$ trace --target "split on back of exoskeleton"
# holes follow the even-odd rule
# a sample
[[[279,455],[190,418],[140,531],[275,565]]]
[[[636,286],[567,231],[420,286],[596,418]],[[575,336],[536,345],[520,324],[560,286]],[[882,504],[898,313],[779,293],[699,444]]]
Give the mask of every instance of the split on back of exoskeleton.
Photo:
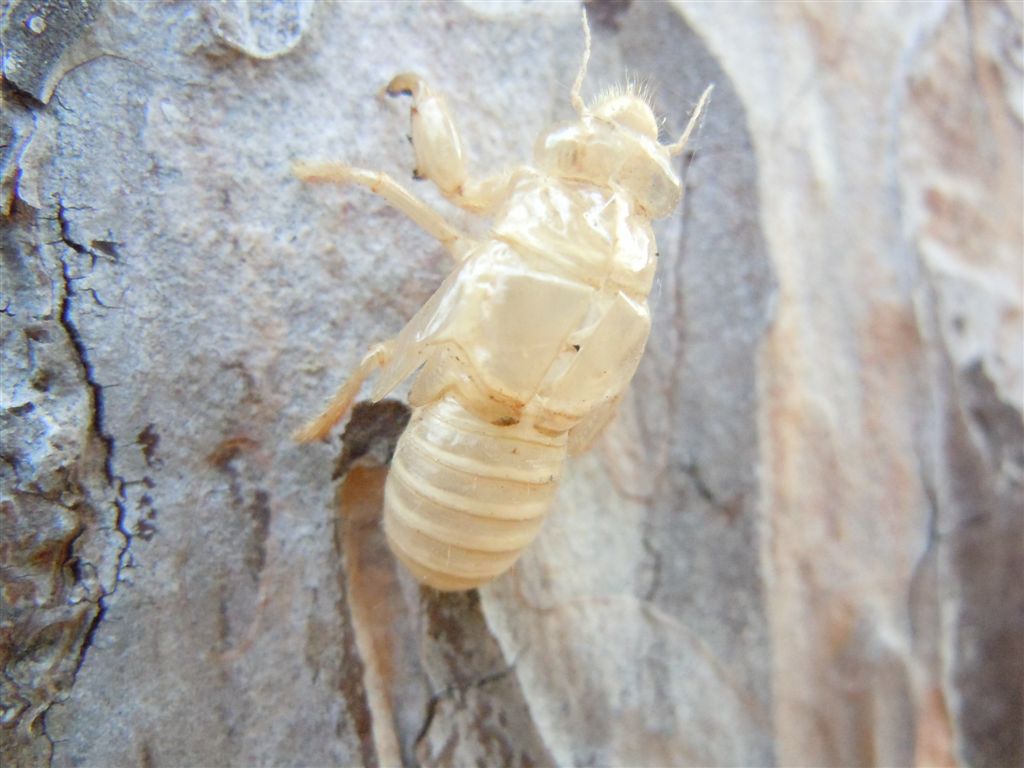
[[[469,238],[385,174],[334,163],[298,164],[295,173],[304,180],[359,184],[380,195],[448,248],[458,266],[395,338],[375,344],[326,409],[295,436],[303,441],[323,438],[344,415],[370,374],[381,371],[371,397],[378,401],[420,368],[409,398],[416,411],[397,448],[385,495],[385,529],[393,550],[422,582],[441,589],[465,589],[487,581],[508,568],[535,534],[554,493],[566,453],[585,449],[611,418],[641,356],[651,326],[647,302],[657,255],[649,222],[674,210],[682,191],[670,158],[682,151],[710,94],[706,90],[679,142],[662,146],[653,110],[634,89],[608,93],[587,107],[580,96],[591,42],[584,13],[585,53],[570,96],[579,119],[543,133],[536,143],[534,162],[477,181],[468,175],[462,145],[445,102],[416,75],[398,75],[387,87],[388,94],[412,96],[412,136],[418,176],[432,181],[450,201],[468,211],[495,217],[489,237]]]

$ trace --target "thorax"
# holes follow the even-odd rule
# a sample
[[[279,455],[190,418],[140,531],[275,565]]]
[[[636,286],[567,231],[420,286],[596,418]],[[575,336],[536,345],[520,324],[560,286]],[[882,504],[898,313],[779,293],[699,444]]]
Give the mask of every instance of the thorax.
[[[493,228],[494,237],[510,244],[525,257],[537,262],[539,268],[602,289],[621,290],[636,299],[643,300],[650,290],[656,265],[656,250],[653,233],[648,219],[632,210],[629,200],[621,191],[552,178],[531,170],[524,170],[507,203],[497,216]]]

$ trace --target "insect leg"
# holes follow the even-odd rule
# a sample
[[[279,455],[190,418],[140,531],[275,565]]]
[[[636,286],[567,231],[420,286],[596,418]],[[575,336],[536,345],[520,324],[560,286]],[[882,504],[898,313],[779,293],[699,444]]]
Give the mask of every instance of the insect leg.
[[[447,222],[442,216],[413,195],[385,173],[362,169],[335,162],[296,162],[293,167],[294,173],[301,181],[359,185],[384,198],[386,202],[404,214],[447,248],[461,262],[464,248],[471,238]]]
[[[416,176],[433,182],[448,199],[465,210],[476,213],[490,212],[506,200],[515,173],[506,172],[478,181],[470,178],[466,170],[462,143],[444,98],[433,92],[419,76],[407,73],[396,76],[384,90],[391,96],[406,95],[412,97],[411,118],[411,137],[416,156]]]
[[[337,391],[323,412],[300,429],[293,436],[296,441],[301,443],[324,439],[332,427],[345,416],[366,379],[377,369],[387,364],[392,354],[393,340],[372,346],[355,371],[350,377]]]
[[[458,196],[467,178],[462,143],[444,98],[430,89],[420,76],[404,72],[393,78],[385,88],[385,93],[391,96],[406,95],[412,97],[411,116],[411,139],[416,155],[415,177],[431,180],[444,195],[453,199]]]

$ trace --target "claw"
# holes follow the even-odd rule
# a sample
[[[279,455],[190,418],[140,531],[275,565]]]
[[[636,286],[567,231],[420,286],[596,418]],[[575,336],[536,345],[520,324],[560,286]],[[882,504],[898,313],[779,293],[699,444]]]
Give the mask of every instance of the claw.
[[[417,75],[409,73],[403,73],[394,77],[384,89],[386,94],[390,96],[395,97],[402,95],[407,96],[418,97],[424,86],[423,80]]]

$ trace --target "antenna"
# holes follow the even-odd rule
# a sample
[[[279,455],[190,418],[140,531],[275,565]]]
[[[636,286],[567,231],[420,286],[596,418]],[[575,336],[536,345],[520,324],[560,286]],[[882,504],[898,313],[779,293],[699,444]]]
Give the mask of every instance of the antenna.
[[[678,141],[667,146],[670,155],[674,156],[682,152],[686,145],[691,135],[709,100],[711,94],[715,85],[709,85],[703,93],[697,105],[692,112],[687,125],[683,133]]]
[[[582,9],[582,23],[584,35],[584,49],[582,61],[572,88],[571,95],[571,104],[581,118],[585,116],[587,112],[586,107],[580,94],[585,77],[590,56],[591,48],[591,35],[587,17],[586,8]]]

